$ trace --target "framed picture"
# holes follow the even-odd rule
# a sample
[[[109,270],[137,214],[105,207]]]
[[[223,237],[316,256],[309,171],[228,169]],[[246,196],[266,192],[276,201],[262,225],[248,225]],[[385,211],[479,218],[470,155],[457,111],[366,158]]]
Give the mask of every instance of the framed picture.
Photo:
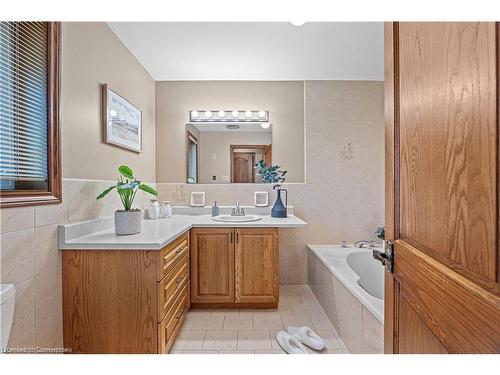
[[[142,111],[125,99],[109,88],[107,84],[102,84],[102,125],[104,142],[119,147],[137,152],[141,152],[142,148]]]

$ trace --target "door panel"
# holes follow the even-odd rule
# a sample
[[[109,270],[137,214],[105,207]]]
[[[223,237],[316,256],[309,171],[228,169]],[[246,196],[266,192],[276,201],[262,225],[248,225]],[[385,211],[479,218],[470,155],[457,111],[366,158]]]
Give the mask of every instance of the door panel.
[[[278,230],[274,228],[252,228],[250,229],[236,229],[235,272],[235,298],[236,302],[245,303],[277,303],[279,294],[279,263]]]
[[[406,324],[406,329],[400,329],[399,346],[399,354],[406,354],[418,353],[427,354],[444,354],[448,353],[440,342],[404,297],[400,298],[399,311],[402,324]]]
[[[254,153],[234,153],[234,160],[233,183],[253,183],[254,181],[253,165],[254,165]]]
[[[499,171],[498,116],[498,26],[494,23],[388,23],[385,30],[386,146],[386,237],[394,242],[394,274],[386,274],[386,313],[385,352],[412,353],[418,352],[483,353],[500,352],[500,304],[498,274],[499,261],[498,230]]]
[[[206,302],[207,303],[221,303],[234,302],[234,245],[233,234],[234,230],[231,228],[192,228],[191,233],[192,246],[191,255],[191,302],[196,303]]]
[[[459,272],[490,288],[495,287],[496,267],[496,137],[496,85],[492,84],[496,76],[495,35],[495,24],[483,23],[400,23],[399,28],[400,146],[400,237]]]

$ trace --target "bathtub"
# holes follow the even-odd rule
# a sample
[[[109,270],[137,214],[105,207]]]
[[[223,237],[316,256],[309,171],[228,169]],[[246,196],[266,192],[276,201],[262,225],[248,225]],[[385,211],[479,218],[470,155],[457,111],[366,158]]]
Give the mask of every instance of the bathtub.
[[[354,248],[353,246],[343,247],[332,245],[308,245],[308,281],[314,293],[336,329],[350,351],[356,353],[383,353],[384,292],[384,267],[377,261],[373,259],[371,250],[362,248]]]

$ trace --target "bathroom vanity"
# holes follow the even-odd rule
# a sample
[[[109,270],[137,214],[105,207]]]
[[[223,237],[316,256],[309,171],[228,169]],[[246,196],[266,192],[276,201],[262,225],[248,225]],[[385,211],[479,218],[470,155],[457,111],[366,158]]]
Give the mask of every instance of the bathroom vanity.
[[[111,217],[86,222],[59,226],[59,247],[62,251],[64,346],[70,348],[73,353],[168,353],[189,309],[197,307],[277,308],[279,297],[279,227],[300,227],[307,224],[293,215],[283,219],[274,219],[267,215],[260,215],[260,221],[233,223],[215,222],[208,214],[194,215],[174,215],[171,219],[145,220],[142,234],[127,236],[116,236],[112,227],[113,221]]]

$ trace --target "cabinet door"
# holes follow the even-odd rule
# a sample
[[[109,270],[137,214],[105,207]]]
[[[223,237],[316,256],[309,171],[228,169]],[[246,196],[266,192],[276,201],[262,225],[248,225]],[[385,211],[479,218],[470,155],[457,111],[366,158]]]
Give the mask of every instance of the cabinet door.
[[[234,302],[234,228],[194,228],[191,232],[192,246],[191,257],[191,302],[196,303],[226,303]]]
[[[241,303],[277,303],[279,299],[279,262],[278,231],[276,228],[245,228],[245,229],[235,229],[235,240],[236,244],[235,257],[235,301]]]

